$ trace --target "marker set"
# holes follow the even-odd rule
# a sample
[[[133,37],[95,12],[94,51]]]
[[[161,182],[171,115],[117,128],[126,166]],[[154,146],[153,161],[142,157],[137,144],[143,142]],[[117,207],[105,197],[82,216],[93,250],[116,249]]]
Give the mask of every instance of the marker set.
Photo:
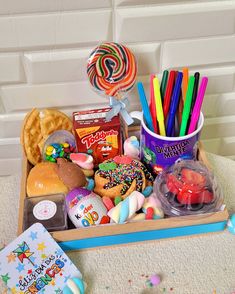
[[[189,77],[188,68],[183,68],[182,72],[173,70],[170,71],[166,70],[163,73],[161,85],[157,76],[152,74],[150,77],[150,101],[149,106],[147,101],[143,85],[140,81],[137,86],[146,124],[151,131],[162,136],[175,137],[180,136],[184,136],[193,132],[196,130],[202,104],[207,86],[208,81],[208,77],[202,77],[200,83],[200,73],[197,72]]]

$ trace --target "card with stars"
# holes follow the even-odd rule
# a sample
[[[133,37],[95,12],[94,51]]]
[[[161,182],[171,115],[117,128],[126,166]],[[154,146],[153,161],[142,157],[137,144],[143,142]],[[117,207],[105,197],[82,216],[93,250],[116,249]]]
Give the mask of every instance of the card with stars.
[[[14,294],[46,293],[57,294],[63,293],[63,289],[68,279],[75,277],[82,278],[80,271],[76,267],[65,253],[54,240],[42,224],[36,223],[29,228],[0,252],[0,277],[10,291]]]

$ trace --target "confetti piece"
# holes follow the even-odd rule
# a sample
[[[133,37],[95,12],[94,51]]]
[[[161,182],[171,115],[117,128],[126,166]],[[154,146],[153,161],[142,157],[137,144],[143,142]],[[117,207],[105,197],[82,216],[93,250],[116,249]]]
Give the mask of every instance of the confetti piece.
[[[156,286],[159,285],[161,281],[160,277],[156,274],[152,275],[150,278],[150,282],[154,285],[152,286]]]
[[[153,285],[150,280],[146,280],[145,285],[146,283],[147,288],[152,288],[153,286]]]

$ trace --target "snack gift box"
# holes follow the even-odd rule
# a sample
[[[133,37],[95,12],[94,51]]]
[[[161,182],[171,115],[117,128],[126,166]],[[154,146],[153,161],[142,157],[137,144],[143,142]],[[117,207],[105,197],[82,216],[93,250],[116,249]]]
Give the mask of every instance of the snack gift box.
[[[216,212],[203,214],[177,217],[172,217],[154,220],[146,220],[135,222],[131,222],[123,224],[108,224],[76,229],[70,229],[62,231],[57,231],[51,232],[52,236],[59,244],[63,250],[74,250],[92,248],[102,246],[109,246],[121,244],[161,239],[207,233],[215,232],[224,230],[228,217],[228,213],[226,209]],[[24,201],[26,197],[26,182],[28,174],[32,166],[24,155],[23,162],[20,201],[18,234],[22,233],[23,229],[23,223]],[[206,164],[208,164],[205,154],[201,147],[199,150],[199,159]],[[138,130],[137,126],[129,129],[134,131]]]
[[[42,187],[35,187],[35,181],[31,182],[30,196],[37,196],[38,188],[44,193],[39,195],[57,194],[60,187],[60,193],[66,194],[75,188],[89,188],[88,178],[92,179],[94,172],[94,165],[100,169],[95,173],[94,182],[97,175],[101,177],[101,187],[95,182],[94,192],[104,198],[107,190],[114,189],[108,197],[126,199],[120,204],[126,203],[124,222],[134,215],[140,208],[137,204],[138,193],[144,204],[144,192],[151,189],[153,177],[150,173],[157,174],[182,157],[187,160],[198,159],[207,165],[205,154],[201,147],[197,156],[199,135],[204,121],[201,107],[208,81],[208,77],[203,77],[199,86],[199,77],[188,76],[188,70],[183,72],[172,70],[169,74],[169,82],[163,77],[161,87],[157,75],[151,76],[150,89],[150,99],[147,100],[143,84],[138,82],[137,87],[143,114],[140,118],[141,128],[131,128],[121,130],[120,119],[126,122],[126,128],[133,123],[133,119],[128,113],[128,92],[134,87],[137,74],[137,64],[136,59],[132,52],[124,45],[112,42],[106,42],[98,45],[91,53],[87,62],[87,77],[92,88],[99,94],[109,99],[110,108],[73,112],[73,124],[70,119],[58,111],[45,109],[42,117],[35,108],[28,114],[24,122],[22,141],[24,150],[18,233],[22,233],[24,221],[24,205],[27,194],[27,178],[33,165],[41,165],[40,171],[50,167],[50,182],[45,176],[43,180],[51,189],[41,189]],[[228,213],[225,207],[221,204],[214,209],[200,211],[196,214],[176,216],[169,216],[163,219],[161,214],[150,220],[145,213],[143,206],[142,220],[119,224],[106,222],[110,218],[118,223],[117,219],[112,218],[111,209],[105,217],[105,222],[82,228],[75,228],[69,224],[66,230],[51,231],[51,234],[64,250],[72,250],[168,238],[220,231],[225,228],[228,217]],[[178,205],[188,201],[194,192],[194,202],[189,203],[194,210],[195,198],[204,200],[200,203],[203,207],[214,203],[217,196],[214,192],[211,182],[208,187],[202,186],[208,183],[207,179],[212,177],[203,176],[191,169],[187,171],[186,179],[190,182],[195,174],[200,181],[199,186],[194,181],[196,191],[191,192],[189,182],[186,191],[178,191],[174,185],[184,185],[174,174],[167,196]],[[65,130],[75,134],[77,149],[69,159],[77,161],[75,165],[63,158],[71,144],[64,141],[52,144],[46,148],[46,156],[56,164],[40,163],[43,157],[40,151],[42,144],[54,131]],[[140,154],[142,163],[132,158],[133,152],[122,162],[123,157],[121,132],[131,135],[132,130],[140,134]],[[170,162],[165,163],[164,154],[157,153],[160,149],[158,144],[163,144],[165,149],[174,148],[175,152],[170,153]],[[132,192],[136,194],[135,203],[135,209],[125,201]],[[37,132],[31,132],[30,120],[37,126]],[[136,142],[130,142],[129,151],[135,149]],[[46,211],[53,212],[54,204],[50,204]],[[83,163],[80,155],[80,164],[76,152],[83,154]],[[72,180],[72,168],[78,177]],[[50,164],[57,166],[57,173]],[[94,164],[90,160],[91,154],[94,158]],[[82,206],[83,212],[89,208]],[[180,110],[179,105],[185,108]],[[125,166],[121,170],[120,165]],[[96,214],[96,220],[100,219]],[[82,216],[77,214],[78,219]]]

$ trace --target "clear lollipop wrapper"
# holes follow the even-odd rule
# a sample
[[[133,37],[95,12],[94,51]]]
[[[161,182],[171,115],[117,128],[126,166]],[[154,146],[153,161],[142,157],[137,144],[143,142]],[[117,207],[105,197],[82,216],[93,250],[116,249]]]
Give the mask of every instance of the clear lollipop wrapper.
[[[156,179],[154,183],[154,191],[161,202],[164,213],[169,216],[179,216],[200,214],[219,211],[223,203],[223,197],[221,189],[214,175],[205,165],[198,161],[188,160],[181,160],[163,171]]]
[[[129,48],[121,44],[110,42],[105,42],[98,45],[91,53],[88,59],[87,66],[87,71],[88,79],[93,89],[105,97],[109,97],[112,110],[107,114],[106,119],[109,120],[120,112],[121,114],[129,125],[132,120],[126,110],[128,103],[128,99],[124,98],[125,94],[131,90],[135,84],[137,72],[137,65],[135,57]]]

